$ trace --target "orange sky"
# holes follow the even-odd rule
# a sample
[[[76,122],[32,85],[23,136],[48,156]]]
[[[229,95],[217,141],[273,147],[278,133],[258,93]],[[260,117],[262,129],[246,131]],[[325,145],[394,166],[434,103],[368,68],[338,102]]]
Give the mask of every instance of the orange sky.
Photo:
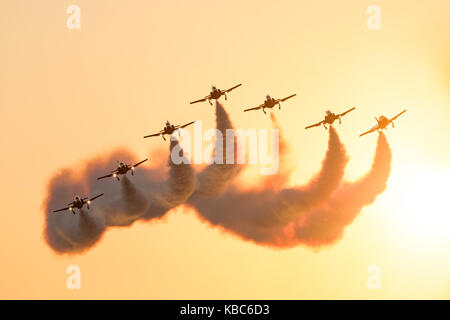
[[[445,0],[426,2],[396,1],[227,1],[135,1],[131,4],[120,1],[41,1],[3,0],[0,4],[0,108],[1,112],[2,222],[0,226],[0,298],[176,298],[244,298],[285,299],[320,298],[447,298],[450,286],[450,214],[446,198],[450,176],[450,152],[447,146],[450,136],[450,3]],[[168,119],[176,123],[202,119],[205,128],[214,126],[214,111],[208,104],[188,105],[189,101],[206,95],[212,83],[224,89],[238,83],[245,84],[232,93],[225,105],[235,126],[241,128],[270,127],[270,119],[261,112],[243,113],[243,108],[258,105],[267,93],[279,98],[297,92],[296,96],[275,112],[293,151],[297,169],[291,180],[292,185],[304,183],[318,170],[326,149],[327,135],[322,128],[305,131],[304,126],[321,120],[326,109],[342,112],[350,105],[358,109],[347,116],[338,130],[350,156],[345,178],[355,180],[369,169],[377,134],[359,138],[359,134],[374,125],[374,116],[392,116],[404,109],[409,109],[386,134],[393,151],[392,171],[387,190],[346,229],[343,239],[334,245],[316,252],[302,246],[287,250],[275,250],[248,243],[201,223],[192,211],[180,207],[172,211],[165,222],[137,223],[130,228],[109,230],[97,246],[81,256],[69,257],[55,255],[42,239],[44,216],[41,207],[48,178],[61,167],[76,167],[78,162],[121,146],[127,146],[140,158],[154,149],[166,145],[161,139],[143,140],[142,135],[160,127]],[[66,288],[66,267],[72,264],[80,265],[82,274],[82,289],[74,292]],[[381,267],[381,289],[373,291],[366,288],[367,268],[370,264]],[[72,3],[81,7],[81,30],[68,30],[66,9]],[[381,30],[368,30],[366,8],[375,3],[381,8]]]

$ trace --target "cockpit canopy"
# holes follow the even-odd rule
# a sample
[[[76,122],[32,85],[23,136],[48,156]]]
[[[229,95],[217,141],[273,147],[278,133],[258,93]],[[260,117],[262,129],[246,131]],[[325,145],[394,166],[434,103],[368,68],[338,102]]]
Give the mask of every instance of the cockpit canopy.
[[[122,162],[120,162],[119,165],[120,167],[124,167],[126,165]]]
[[[271,97],[268,93],[266,96],[266,100],[269,101],[271,100]]]
[[[75,196],[74,199],[75,202],[79,202],[80,201],[80,197],[79,196]]]
[[[217,91],[217,88],[214,86],[212,86],[212,91]]]

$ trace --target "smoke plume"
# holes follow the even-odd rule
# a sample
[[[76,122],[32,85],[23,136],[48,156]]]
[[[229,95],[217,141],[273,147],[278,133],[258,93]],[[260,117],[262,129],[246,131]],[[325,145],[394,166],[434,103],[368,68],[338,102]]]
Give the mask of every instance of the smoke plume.
[[[192,199],[199,197],[211,197],[220,193],[226,186],[230,182],[241,172],[243,165],[235,164],[227,164],[226,158],[231,158],[236,159],[236,154],[238,150],[236,146],[236,140],[234,136],[226,135],[226,129],[233,129],[233,126],[229,117],[222,104],[216,101],[216,128],[223,134],[220,141],[220,137],[216,137],[216,145],[215,152],[222,149],[222,164],[212,163],[197,175],[198,183],[196,189],[191,198]],[[226,147],[230,146],[233,145],[233,150]]]
[[[185,163],[184,161],[179,164],[174,164],[170,155],[168,163],[170,168],[169,177],[165,183],[160,186],[161,187],[160,191],[149,195],[149,206],[142,218],[146,220],[162,217],[171,209],[185,202],[191,195],[194,191],[196,184],[196,175],[191,165]],[[172,136],[170,151],[171,149],[171,153],[178,144],[178,140],[175,140]],[[180,156],[183,156],[182,151]]]
[[[280,131],[279,155],[280,165],[278,173],[261,179],[257,187],[244,188],[234,180],[244,168],[244,164],[230,164],[227,160],[236,159],[239,146],[234,135],[227,135],[226,129],[233,129],[229,116],[221,104],[216,102],[216,127],[221,134],[217,133],[213,158],[223,163],[213,162],[198,173],[185,161],[175,165],[171,154],[178,149],[180,158],[184,159],[183,152],[176,137],[171,138],[169,160],[165,163],[160,160],[167,155],[150,157],[151,167],[140,165],[133,176],[122,176],[119,182],[112,178],[98,181],[97,177],[107,174],[117,167],[118,160],[132,165],[140,161],[125,149],[119,149],[106,156],[97,157],[85,163],[75,171],[70,169],[59,170],[50,180],[44,206],[46,223],[44,232],[45,240],[55,252],[70,254],[80,253],[94,246],[108,228],[130,226],[137,220],[147,221],[164,217],[166,213],[177,206],[185,204],[194,208],[202,220],[249,241],[262,245],[282,248],[291,247],[301,244],[316,247],[332,244],[341,237],[346,226],[352,223],[363,207],[369,205],[384,191],[390,173],[391,151],[384,134],[379,135],[372,168],[365,176],[353,183],[342,182],[348,159],[345,148],[334,128],[330,126],[327,151],[319,171],[305,186],[287,187],[294,168],[290,156],[290,149],[275,117],[271,115],[273,126]],[[89,211],[85,206],[80,213],[73,214],[69,211],[52,214],[52,210],[66,207],[75,194],[93,197],[100,193],[105,193],[104,197],[94,200]]]
[[[190,202],[197,210],[200,216],[211,224],[220,226],[246,239],[257,242],[266,243],[274,242],[282,228],[296,217],[312,209],[328,199],[336,188],[340,185],[348,159],[344,148],[334,128],[330,128],[329,134],[328,149],[320,171],[306,186],[277,190],[270,186],[264,189],[244,190],[237,185],[232,185],[222,194],[214,198],[198,197]],[[277,177],[269,178],[280,181]],[[282,174],[286,171],[281,170]],[[282,159],[286,156],[282,155]]]
[[[107,174],[117,167],[117,159],[129,164],[136,164],[139,160],[126,150],[120,149],[105,157],[98,157],[86,162],[79,172],[68,169],[63,169],[51,178],[48,188],[48,195],[43,204],[46,216],[45,238],[50,247],[58,253],[80,253],[96,244],[108,227],[130,226],[134,222],[140,219],[147,220],[160,217],[170,209],[184,202],[195,189],[195,173],[190,165],[174,165],[169,158],[169,171],[163,164],[150,169],[142,165],[136,168],[134,176],[121,176],[121,180],[117,181],[113,178],[98,181],[97,177]],[[84,196],[92,196],[102,193],[106,194],[92,202],[90,210],[85,207],[79,212],[75,208],[75,215],[68,211],[53,214],[52,210],[67,206],[72,200],[75,193]],[[179,145],[176,139],[171,141],[170,150]]]
[[[384,134],[380,134],[378,138],[376,151],[371,169],[364,177],[353,183],[344,183],[327,202],[293,223],[294,239],[280,245],[294,245],[299,242],[304,243],[310,246],[321,246],[333,243],[342,236],[344,228],[352,222],[360,212],[362,208],[371,204],[375,201],[376,197],[385,190],[387,181],[390,175],[392,154],[391,150]]]

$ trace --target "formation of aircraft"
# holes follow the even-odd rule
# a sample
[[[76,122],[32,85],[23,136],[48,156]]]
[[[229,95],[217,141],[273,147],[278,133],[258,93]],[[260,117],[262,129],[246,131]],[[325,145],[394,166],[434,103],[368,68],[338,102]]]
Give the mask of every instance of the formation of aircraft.
[[[193,121],[183,125],[173,125],[168,121],[167,120],[165,127],[157,133],[144,136],[144,138],[159,136],[162,136],[163,139],[166,140],[164,136],[173,134],[176,130],[186,127],[194,123],[196,121]]]
[[[143,163],[147,161],[149,159],[145,159],[133,165],[129,164],[125,164],[124,162],[120,162],[117,168],[110,173],[106,175],[97,178],[97,180],[103,179],[105,178],[112,177],[120,181],[119,175],[126,175],[128,171],[132,170],[131,171],[131,175],[134,175],[134,171],[136,167]]]
[[[265,108],[266,109],[267,108],[271,109],[277,105],[278,105],[279,109],[281,109],[281,102],[283,102],[297,95],[295,94],[293,94],[289,96],[281,99],[275,99],[267,95],[265,101],[260,105],[256,107],[245,109],[244,112],[255,110],[259,110],[260,109],[266,114]]]
[[[401,115],[406,112],[406,109],[404,110],[392,118],[390,119],[382,115],[378,118],[375,117],[376,122],[377,120],[377,125],[376,125],[369,130],[361,134],[360,133],[360,137],[375,131],[378,131],[379,134],[382,134],[382,130],[387,128],[387,127],[390,123],[394,129],[394,123],[393,121],[395,120]]]
[[[328,129],[326,125],[327,124],[331,126],[334,122],[335,120],[339,120],[339,124],[342,124],[341,117],[354,110],[355,110],[355,107],[352,108],[342,113],[338,114],[332,113],[330,110],[326,111],[326,114],[323,120],[315,124],[305,127],[305,129],[307,129],[322,125],[323,125],[326,130],[328,130]]]
[[[85,204],[89,210],[92,201],[104,195],[104,192],[91,198],[85,197],[75,196],[73,201],[69,203],[66,207],[52,211],[55,213],[68,210],[75,214],[75,209],[79,209],[80,213]],[[149,159],[145,159],[133,165],[122,162],[119,163],[117,169],[113,170],[108,174],[97,178],[99,180],[110,177],[112,177],[120,181],[119,175],[125,175],[130,171],[133,176],[135,168],[148,160]],[[359,136],[363,136],[372,132],[377,131],[382,135],[382,130],[387,128],[390,123],[394,127],[394,121],[401,115],[406,112],[406,109],[390,119],[384,116],[380,116],[380,118],[375,118],[378,124]],[[267,95],[265,101],[257,107],[245,109],[244,112],[261,109],[265,113],[266,113],[265,109],[273,109],[277,104],[280,110],[281,108],[281,103],[297,95],[293,94],[281,99],[275,99]],[[328,131],[326,124],[330,126],[338,119],[341,124],[341,117],[356,109],[354,107],[342,113],[338,114],[327,111],[324,120],[309,126],[305,127],[305,129],[323,125]],[[226,90],[220,90],[213,86],[210,94],[202,99],[190,102],[190,104],[207,101],[212,105],[211,100],[216,99],[215,100],[219,99],[222,95],[227,99],[227,93],[228,93],[242,85],[243,84],[239,84]],[[173,125],[168,121],[163,129],[156,133],[144,136],[144,138],[159,136],[166,140],[164,136],[172,134],[179,129],[184,128],[194,123],[195,121],[190,122],[183,125]]]
[[[67,204],[67,207],[52,211],[55,213],[68,210],[75,214],[75,209],[77,208],[81,214],[81,210],[86,203],[87,209],[90,209],[90,205],[92,201],[104,195],[104,193],[102,193],[98,195],[91,198],[87,197],[83,197],[83,198],[77,195],[75,196],[73,201]]]
[[[222,95],[226,98],[224,99],[227,100],[227,93],[228,93],[242,85],[243,84],[239,84],[226,90],[222,90],[217,88],[214,86],[212,86],[212,89],[210,93],[205,97],[201,99],[190,102],[190,104],[193,104],[201,102],[208,101],[211,106],[212,104],[211,100],[215,99],[215,100],[219,99]]]

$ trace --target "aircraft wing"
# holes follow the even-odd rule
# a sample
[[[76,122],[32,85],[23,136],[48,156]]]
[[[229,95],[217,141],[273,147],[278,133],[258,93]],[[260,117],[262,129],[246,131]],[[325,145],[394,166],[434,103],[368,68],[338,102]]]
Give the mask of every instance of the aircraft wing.
[[[208,96],[205,97],[205,98],[197,100],[190,102],[190,104],[193,104],[206,101],[209,97],[210,98],[209,94]]]
[[[339,116],[343,116],[352,111],[355,110],[355,107],[352,108],[338,115]]]
[[[294,95],[291,95],[282,99],[280,99],[280,102],[283,102],[295,96],[296,96],[296,94],[292,94]]]
[[[133,165],[133,167],[136,167],[143,163],[147,161],[149,159],[144,159],[146,160],[143,160]]]
[[[243,84],[239,84],[235,86],[224,91],[225,92],[227,93],[242,85]]]
[[[304,128],[307,129],[322,125],[324,122],[325,121],[321,121],[317,123],[306,127]]]
[[[262,108],[264,104],[260,105],[261,106],[245,109],[244,112],[245,112],[253,110],[257,110]]]
[[[164,130],[159,131],[158,133],[147,135],[142,138],[145,138],[152,137],[162,135],[160,134],[164,133]]]
[[[57,209],[59,210],[54,210],[53,213],[61,212],[64,211],[69,210],[70,207],[64,207],[66,208]]]
[[[361,134],[360,133],[360,137],[373,132],[379,127],[377,126],[374,127],[367,131]]]
[[[116,170],[111,173],[110,174],[99,177],[96,179],[98,180],[110,177],[114,176],[112,175],[118,171]]]
[[[395,120],[396,119],[401,115],[406,112],[406,109],[404,110],[400,113],[396,115],[396,116],[391,119],[391,121]]]
[[[193,122],[190,122],[186,124],[180,126],[180,128],[183,128],[188,126],[194,123],[196,121],[191,121]]]
[[[104,193],[102,193],[89,199],[89,201],[92,201],[104,195]]]

